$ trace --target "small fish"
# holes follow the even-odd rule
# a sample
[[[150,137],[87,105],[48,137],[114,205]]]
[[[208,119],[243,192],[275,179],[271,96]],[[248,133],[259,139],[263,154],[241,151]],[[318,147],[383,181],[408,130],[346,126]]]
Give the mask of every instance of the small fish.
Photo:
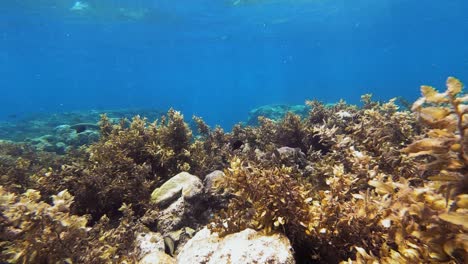
[[[244,143],[240,140],[237,140],[235,141],[231,144],[232,150],[236,150],[240,148],[241,148]]]
[[[88,3],[79,1],[76,1],[72,7],[69,9],[72,11],[82,11],[88,9],[90,8],[88,7],[90,7]]]
[[[171,256],[174,256],[175,243],[173,239],[169,236],[165,236],[164,239],[165,248],[165,252]]]
[[[71,125],[70,128],[76,130],[76,131],[78,134],[83,132],[87,130],[99,130],[99,126],[93,123],[79,123],[77,124]]]

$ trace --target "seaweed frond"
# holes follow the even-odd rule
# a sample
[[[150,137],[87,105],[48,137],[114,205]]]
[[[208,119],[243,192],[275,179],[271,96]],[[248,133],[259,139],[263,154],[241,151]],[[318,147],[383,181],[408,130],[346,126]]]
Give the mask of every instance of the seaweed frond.
[[[31,189],[20,195],[5,191],[0,185],[0,194],[1,204],[0,208],[2,215],[2,254],[5,259],[12,263],[40,263],[75,262],[79,256],[85,253],[86,249],[86,240],[88,229],[86,225],[88,221],[86,217],[74,215],[70,214],[70,206],[73,202],[73,198],[66,190],[61,192],[53,197],[53,206],[39,200],[41,197],[39,192]]]
[[[31,189],[20,195],[7,191],[0,185],[0,258],[11,263],[109,263],[110,258],[116,263],[136,263],[138,251],[133,243],[137,232],[141,231],[141,226],[134,221],[134,215],[130,207],[124,204],[120,209],[123,214],[117,227],[112,227],[106,215],[95,225],[89,228],[88,217],[71,214],[71,206],[75,198],[66,190],[52,196],[53,205],[41,201],[41,195],[38,191]]]
[[[222,188],[232,193],[235,197],[230,200],[227,210],[220,212],[211,229],[224,235],[240,231],[246,228],[251,228],[257,230],[262,230],[268,234],[276,230],[285,233],[293,242],[302,239],[305,234],[306,226],[310,218],[309,209],[309,205],[312,200],[309,196],[309,189],[306,184],[302,183],[292,175],[290,170],[286,167],[266,169],[258,168],[240,160],[239,158],[234,158],[231,162],[230,168],[225,170],[226,175],[225,180],[218,185],[218,188]]]
[[[407,153],[412,157],[431,157],[421,167],[425,174],[429,174],[429,179],[441,182],[441,188],[446,190],[448,196],[446,197],[468,192],[468,97],[463,91],[463,84],[457,79],[453,77],[449,77],[446,84],[447,88],[445,92],[439,92],[434,88],[430,86],[422,86],[421,91],[423,96],[414,103],[412,108],[418,115],[420,120],[429,128],[427,136],[414,142],[402,150]]]

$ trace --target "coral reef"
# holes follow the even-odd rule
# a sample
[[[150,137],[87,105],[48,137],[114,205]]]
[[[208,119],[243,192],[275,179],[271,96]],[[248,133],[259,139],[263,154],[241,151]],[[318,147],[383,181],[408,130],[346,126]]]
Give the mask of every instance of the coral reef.
[[[209,230],[219,243],[247,233],[256,233],[262,240],[276,237],[289,240],[296,263],[463,263],[468,262],[468,119],[468,99],[459,80],[449,77],[445,93],[428,86],[422,86],[422,97],[413,104],[413,113],[399,108],[395,99],[385,102],[375,102],[370,95],[361,96],[362,107],[350,105],[343,101],[328,106],[318,101],[307,101],[300,115],[290,112],[275,116],[257,116],[257,126],[238,124],[228,133],[219,127],[211,128],[199,117],[192,117],[197,131],[192,131],[182,114],[172,109],[152,122],[137,115],[130,120],[101,115],[99,123],[80,120],[58,126],[55,131],[67,139],[72,134],[100,135],[92,143],[84,139],[77,144],[52,136],[42,136],[40,141],[55,148],[60,141],[64,143],[63,149],[52,153],[26,143],[0,141],[0,241],[1,257],[11,263],[26,262],[107,263],[111,262],[144,263],[162,258],[171,263],[183,263],[180,257],[186,245],[191,248]],[[225,254],[213,251],[206,258]],[[282,259],[271,251],[270,259]],[[217,242],[209,246],[221,248]],[[222,245],[229,252],[231,245]]]
[[[247,125],[254,126],[258,125],[258,117],[265,117],[277,121],[283,119],[287,113],[292,113],[301,116],[306,116],[308,111],[308,107],[304,105],[295,105],[291,106],[287,105],[266,105],[254,109],[250,111],[248,116]]]
[[[38,144],[37,148],[41,148],[42,144],[46,143],[43,139],[47,138],[54,144],[61,142],[68,146],[77,147],[86,144],[94,143],[96,139],[94,136],[88,140],[79,134],[86,131],[95,133],[101,113],[106,113],[111,120],[118,120],[122,118],[126,118],[130,119],[134,116],[138,115],[153,119],[159,118],[164,113],[159,110],[153,109],[123,109],[119,110],[99,110],[77,111],[58,113],[47,113],[15,114],[12,120],[0,122],[0,138],[6,140],[27,142],[32,145]],[[47,151],[53,151],[57,150],[52,147]],[[81,139],[76,139],[77,136]]]

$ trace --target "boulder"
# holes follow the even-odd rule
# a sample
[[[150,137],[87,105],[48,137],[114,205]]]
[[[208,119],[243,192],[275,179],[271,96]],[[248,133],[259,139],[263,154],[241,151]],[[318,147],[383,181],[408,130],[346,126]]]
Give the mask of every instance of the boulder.
[[[220,171],[221,170],[217,170],[212,172],[205,176],[204,181],[204,189],[205,197],[208,202],[207,208],[203,212],[203,219],[211,219],[216,212],[227,207],[231,195],[225,190],[222,188],[214,188],[219,182],[224,180],[225,176],[224,172]]]
[[[163,234],[167,234],[167,233],[178,229],[185,225],[184,222],[186,222],[187,216],[190,212],[190,205],[181,197],[158,213],[157,222],[157,230]]]
[[[87,130],[80,133],[72,133],[69,138],[68,140],[70,144],[71,145],[76,146],[80,146],[93,143],[98,141],[100,137],[99,131],[91,130]]]
[[[300,148],[293,148],[285,146],[286,147],[282,147],[278,148],[274,151],[274,156],[272,157],[280,163],[290,167],[295,166],[299,166],[297,167],[303,168],[307,165],[307,161],[306,156],[301,150]]]
[[[214,197],[221,195],[220,191],[215,189],[216,184],[218,181],[222,181],[225,176],[224,172],[223,172],[219,170],[216,170],[206,175],[203,183],[204,185],[204,192],[209,195],[212,196],[216,196]]]
[[[151,202],[159,208],[155,218],[157,230],[165,236],[169,233],[185,227],[195,227],[197,224],[196,218],[200,216],[202,211],[204,211],[203,204],[203,183],[199,178],[186,172],[182,172],[171,178],[160,187],[154,190],[151,197]]]
[[[208,264],[229,263],[238,264],[250,263],[295,264],[291,245],[288,239],[282,234],[276,234],[269,236],[264,235],[254,230],[249,229],[220,238],[217,233],[212,233],[205,227],[184,245],[176,259],[178,263],[204,263]]]
[[[195,197],[203,192],[203,185],[201,180],[197,177],[187,172],[181,172],[167,181],[160,187],[156,189],[152,192],[151,198],[151,202],[161,207],[164,207],[170,204],[176,200],[180,197],[182,197],[187,200]]]
[[[65,138],[69,136],[68,135],[72,133],[72,128],[71,130],[70,125],[64,124],[62,125],[56,126],[54,129],[54,133],[55,133],[57,137],[61,138]]]

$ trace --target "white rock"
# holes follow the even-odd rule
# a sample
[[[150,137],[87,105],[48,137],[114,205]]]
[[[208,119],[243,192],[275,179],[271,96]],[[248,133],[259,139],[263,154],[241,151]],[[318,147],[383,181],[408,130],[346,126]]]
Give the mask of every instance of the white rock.
[[[185,199],[190,199],[197,195],[202,193],[203,189],[203,185],[201,180],[197,177],[186,172],[181,172],[167,181],[160,187],[154,190],[151,196],[151,202],[152,202],[158,205],[166,205],[176,200],[181,196]]]
[[[148,232],[146,233],[141,233],[137,234],[136,241],[136,243],[140,250],[140,256],[142,257],[152,252],[159,251],[164,252],[165,249],[163,236],[159,233],[153,232]]]
[[[191,263],[195,264],[199,263],[214,264],[229,263],[236,264],[259,263],[290,264],[295,263],[293,256],[292,249],[289,241],[284,235],[278,234],[267,236],[250,229],[221,238],[216,233],[212,234],[206,227],[200,231],[190,240],[184,246],[177,257],[177,263],[183,264],[187,263]]]
[[[159,251],[155,251],[147,255],[137,263],[142,264],[175,264],[176,262],[173,258],[163,252]]]

